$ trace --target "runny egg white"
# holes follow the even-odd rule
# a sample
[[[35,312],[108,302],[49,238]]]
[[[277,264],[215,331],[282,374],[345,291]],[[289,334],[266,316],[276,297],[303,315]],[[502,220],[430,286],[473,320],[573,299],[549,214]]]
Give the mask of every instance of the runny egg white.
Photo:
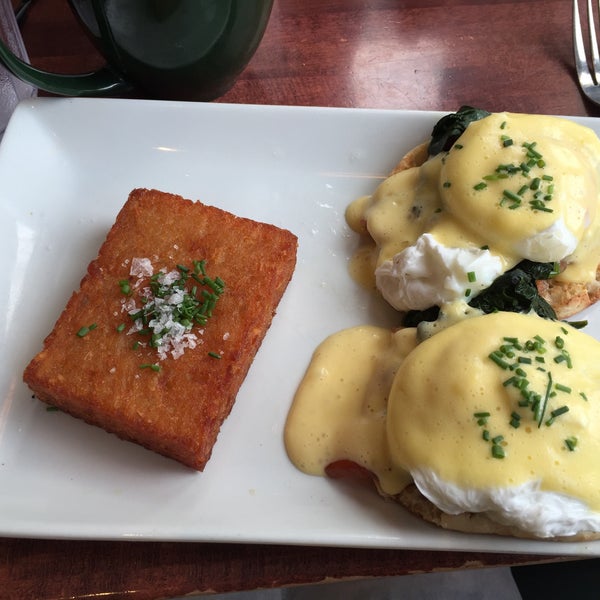
[[[437,241],[431,233],[423,233],[415,242],[389,260],[385,260],[375,271],[375,283],[385,299],[397,310],[425,310],[433,305],[442,306],[472,296],[489,287],[497,277],[503,273],[505,268],[501,258],[492,254],[489,250],[471,247],[449,247]]]
[[[597,208],[600,191],[600,141],[590,129],[567,120],[545,116],[508,113],[496,113],[471,123],[450,150],[428,159],[423,165],[399,172],[385,180],[372,195],[358,200],[347,209],[347,219],[353,230],[364,232],[365,228],[374,241],[376,252],[376,283],[384,298],[398,310],[421,309],[475,296],[496,277],[525,259],[537,262],[563,262],[563,271],[558,279],[582,282],[594,281],[600,248],[600,223]]]

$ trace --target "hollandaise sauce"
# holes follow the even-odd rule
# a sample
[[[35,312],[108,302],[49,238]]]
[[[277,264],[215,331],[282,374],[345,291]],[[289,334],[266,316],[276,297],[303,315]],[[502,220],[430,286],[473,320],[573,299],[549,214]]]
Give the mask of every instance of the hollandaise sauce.
[[[358,232],[368,232],[377,267],[387,271],[382,287],[389,287],[389,275],[403,278],[402,287],[410,286],[414,280],[436,279],[428,288],[442,287],[445,276],[458,279],[459,294],[473,289],[466,280],[464,270],[468,269],[481,279],[479,270],[488,270],[494,278],[525,259],[537,262],[562,262],[564,269],[558,278],[569,281],[594,282],[600,253],[600,222],[598,207],[600,200],[600,141],[592,130],[568,120],[554,117],[508,113],[496,113],[470,124],[449,151],[430,158],[423,164],[395,174],[386,179],[370,197],[359,199],[349,206],[346,215],[349,225]],[[456,256],[444,254],[445,249],[466,249],[487,254],[476,265],[456,266]],[[411,300],[394,300],[395,291],[382,289],[385,298],[402,311],[420,307],[410,305]],[[428,256],[423,260],[417,242],[426,233],[436,241],[433,249],[425,248]],[[432,299],[438,303],[445,301],[444,296]],[[368,282],[366,273],[356,278]],[[360,262],[368,268],[369,260]],[[455,293],[448,301],[458,299]]]
[[[394,333],[388,330],[372,326],[361,326],[340,332],[326,339],[316,350],[303,380],[297,391],[285,428],[285,444],[290,459],[300,470],[313,475],[324,475],[327,466],[339,460],[351,460],[376,476],[381,490],[389,494],[399,493],[411,480],[407,472],[394,466],[390,454],[386,433],[387,402],[394,376],[403,359],[416,345],[416,329],[407,329]]]
[[[398,465],[409,470],[431,469],[442,480],[473,489],[517,486],[532,480],[540,482],[541,488],[581,499],[596,511],[600,511],[600,372],[600,343],[593,338],[563,323],[515,313],[493,313],[466,320],[444,330],[420,344],[402,363],[392,386],[388,408],[387,431],[392,456]]]
[[[437,305],[443,318],[431,326],[390,331],[367,325],[333,334],[318,347],[298,389],[286,423],[285,442],[290,461],[307,474],[326,475],[328,465],[348,460],[371,472],[381,493],[394,496],[413,481],[424,496],[447,513],[479,512],[537,537],[570,536],[586,531],[600,532],[600,343],[575,327],[531,314],[496,312],[483,315],[466,304],[499,276],[525,259],[553,265],[560,280],[582,283],[595,282],[600,252],[600,142],[593,130],[560,118],[499,112],[471,123],[449,150],[387,178],[372,195],[359,198],[346,209],[346,221],[365,241],[349,266],[354,278],[365,285],[377,287],[385,299],[398,311],[421,310]]]
[[[333,335],[319,346],[298,390],[286,424],[285,441],[290,460],[305,473],[324,476],[327,465],[346,459],[372,472],[383,494],[395,495],[414,479],[422,493],[448,513],[487,511],[501,522],[510,522],[526,530],[530,526],[538,536],[569,535],[582,529],[600,530],[600,342],[567,324],[524,314],[501,312],[467,318],[418,343],[415,329],[404,329],[394,333],[375,327],[356,327]],[[538,506],[540,502],[549,503],[546,512]]]

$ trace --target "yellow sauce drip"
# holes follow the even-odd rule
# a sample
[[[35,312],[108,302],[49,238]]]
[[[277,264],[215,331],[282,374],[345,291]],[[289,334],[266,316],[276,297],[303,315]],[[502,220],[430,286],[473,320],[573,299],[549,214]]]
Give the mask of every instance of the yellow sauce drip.
[[[351,460],[377,475],[379,486],[385,493],[396,494],[410,482],[410,476],[404,470],[393,467],[386,437],[387,401],[393,378],[403,359],[416,345],[416,329],[407,329],[394,333],[378,327],[366,326],[345,330],[328,338],[317,348],[304,378],[296,394],[285,428],[285,444],[289,457],[297,468],[311,475],[324,475],[326,466],[339,460]]]

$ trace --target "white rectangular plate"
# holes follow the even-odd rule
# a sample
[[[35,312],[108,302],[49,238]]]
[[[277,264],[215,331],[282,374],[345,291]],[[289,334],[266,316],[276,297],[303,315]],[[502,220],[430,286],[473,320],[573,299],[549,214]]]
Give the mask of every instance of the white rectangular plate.
[[[284,422],[296,388],[317,344],[328,334],[348,326],[366,323],[389,323],[390,315],[372,296],[360,290],[347,274],[347,262],[357,241],[344,222],[345,207],[357,196],[371,192],[403,153],[427,137],[440,113],[180,103],[122,100],[37,99],[19,105],[0,147],[0,270],[5,277],[0,298],[0,535],[63,538],[218,541],[586,555],[600,555],[600,544],[558,544],[446,532],[419,521],[369,490],[300,473],[288,461],[282,441]],[[59,412],[49,412],[22,384],[22,371],[42,343],[100,245],[129,192],[136,187],[157,188],[290,229],[299,236],[298,266],[204,473],[195,472]],[[588,315],[594,335],[600,332],[599,320],[592,309]],[[599,131],[598,120],[579,119]]]

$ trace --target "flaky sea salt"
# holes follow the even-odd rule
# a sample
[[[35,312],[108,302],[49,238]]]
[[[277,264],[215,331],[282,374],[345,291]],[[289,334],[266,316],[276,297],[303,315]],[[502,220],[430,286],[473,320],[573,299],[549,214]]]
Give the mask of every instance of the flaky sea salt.
[[[134,257],[131,262],[130,275],[134,277],[140,278],[145,277],[151,277],[154,273],[152,262],[147,258],[142,258]]]
[[[186,326],[174,319],[178,308],[183,304],[187,291],[175,288],[166,298],[155,297],[150,287],[144,287],[139,291],[139,295],[143,300],[143,309],[146,314],[152,314],[153,318],[145,325],[140,318],[136,319],[127,333],[132,334],[137,333],[144,329],[150,329],[156,340],[156,348],[159,359],[164,360],[170,354],[172,358],[176,359],[183,355],[186,349],[194,349],[201,341],[197,336],[203,334],[203,329],[199,329],[196,333],[192,333],[192,324]],[[129,275],[139,278],[134,287],[139,288],[145,279],[154,275],[154,268],[149,258],[133,258]],[[167,287],[171,286],[181,278],[181,273],[177,270],[168,271],[164,268],[159,270],[156,280],[159,285]],[[138,306],[134,298],[122,299],[122,312],[126,312],[131,316],[138,314],[142,308]]]

